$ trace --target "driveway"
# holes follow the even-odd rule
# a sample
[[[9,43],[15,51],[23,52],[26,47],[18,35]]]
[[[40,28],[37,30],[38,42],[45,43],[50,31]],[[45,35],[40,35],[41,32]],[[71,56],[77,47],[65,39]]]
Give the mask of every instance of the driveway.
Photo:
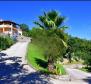
[[[91,73],[89,73],[82,71],[81,70],[69,67],[64,66],[66,67],[65,68],[69,76],[69,80],[72,81],[82,81],[83,83],[81,84],[91,84]],[[77,65],[76,64],[76,66],[77,66]]]
[[[0,53],[0,84],[50,84],[49,77],[48,75],[45,75],[35,71],[31,66],[27,65],[27,61],[25,59],[26,52],[29,41],[29,40],[22,42],[18,42],[12,46],[8,49],[1,52]]]
[[[57,84],[91,84],[91,73],[84,72],[80,70],[76,69],[73,68],[74,65],[68,65],[70,66],[66,65],[64,66],[66,70],[66,71],[68,74],[69,75],[59,76],[58,79],[53,79],[51,78],[52,83]],[[76,66],[77,68],[77,65]]]
[[[84,79],[91,78],[91,73],[89,73],[76,69],[66,68],[66,69],[70,76],[72,80],[79,80]]]

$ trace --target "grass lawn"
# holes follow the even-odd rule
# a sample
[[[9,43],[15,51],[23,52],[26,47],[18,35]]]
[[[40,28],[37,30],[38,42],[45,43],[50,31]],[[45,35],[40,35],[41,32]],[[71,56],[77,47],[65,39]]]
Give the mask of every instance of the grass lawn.
[[[29,44],[28,48],[27,57],[28,63],[32,65],[36,70],[46,70],[47,64],[46,60],[45,60],[43,55],[44,53],[43,54],[44,50],[43,49],[39,47],[32,43],[30,44]]]
[[[26,55],[28,62],[28,64],[32,64],[30,65],[37,70],[42,71],[49,73],[47,69],[47,61],[45,60],[43,54],[44,56],[44,50],[42,46],[42,48],[32,43],[31,42],[28,46],[28,48],[27,57]],[[66,72],[63,66],[61,64],[60,67],[61,73],[62,75],[66,74]]]

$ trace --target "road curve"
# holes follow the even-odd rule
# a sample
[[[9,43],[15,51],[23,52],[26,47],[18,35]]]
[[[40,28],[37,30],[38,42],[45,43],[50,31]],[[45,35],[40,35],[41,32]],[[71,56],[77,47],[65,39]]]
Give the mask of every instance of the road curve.
[[[4,51],[1,52],[7,54],[7,57],[4,58],[11,58],[9,57],[16,58],[21,58],[20,61],[21,62],[17,62],[21,65],[25,65],[24,69],[25,68],[29,70],[27,71],[33,71],[31,72],[36,71],[28,65],[27,64],[26,58],[25,57],[27,52],[27,48],[29,41],[28,39],[27,41],[23,42],[18,42],[12,46],[8,49]],[[15,62],[14,60],[5,60],[6,64],[12,63],[16,63]]]
[[[67,68],[66,69],[72,80],[73,79],[78,80],[91,78],[91,73],[88,73],[77,69]]]
[[[20,42],[18,42],[12,46],[8,49],[1,52],[0,53],[0,84],[51,84],[49,80],[49,76],[47,75],[42,74],[36,71],[30,66],[28,65],[26,59],[25,61],[26,52],[29,41],[27,39],[26,41]]]

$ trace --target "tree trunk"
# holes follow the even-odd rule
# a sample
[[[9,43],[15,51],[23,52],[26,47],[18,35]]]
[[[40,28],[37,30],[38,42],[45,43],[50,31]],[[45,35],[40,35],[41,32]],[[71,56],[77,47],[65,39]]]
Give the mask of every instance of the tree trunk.
[[[52,61],[48,60],[48,69],[50,72],[54,70],[54,65]]]

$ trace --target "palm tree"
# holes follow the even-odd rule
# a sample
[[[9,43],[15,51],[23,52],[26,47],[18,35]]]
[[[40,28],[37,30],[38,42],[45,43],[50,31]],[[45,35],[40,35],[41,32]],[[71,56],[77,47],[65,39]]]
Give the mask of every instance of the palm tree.
[[[34,22],[35,24],[44,29],[51,29],[54,28],[52,29],[61,28],[63,27],[64,28],[66,26],[62,26],[63,22],[65,19],[65,17],[61,16],[60,16],[58,12],[54,10],[50,10],[52,11],[46,12],[48,13],[44,12],[43,16],[39,16],[39,23],[38,21]]]
[[[39,16],[39,21],[35,21],[34,23],[39,26],[39,27],[44,29],[47,30],[49,31],[47,31],[49,39],[48,37],[47,39],[49,43],[47,43],[48,45],[46,57],[48,61],[48,68],[50,68],[50,65],[53,66],[54,62],[58,61],[56,60],[60,58],[60,55],[62,55],[64,48],[65,47],[67,47],[67,45],[65,41],[65,36],[64,31],[66,27],[64,26],[63,25],[63,21],[66,19],[62,16],[60,16],[58,12],[54,10],[50,11],[46,13],[45,11],[43,15],[44,16]]]
[[[63,23],[65,19],[65,17],[59,15],[59,13],[57,12],[58,11],[52,10],[46,13],[45,11],[43,16],[39,16],[39,21],[35,21],[34,23],[40,27],[40,28],[47,29],[48,31],[49,29],[55,29],[54,31],[56,32],[57,35],[59,35],[62,40],[62,41],[65,47],[67,47],[67,45],[66,46],[65,39],[64,39],[65,37],[64,37],[64,31],[66,28],[69,28],[63,25]],[[59,33],[59,34],[58,34]],[[59,35],[60,34],[60,35]]]

